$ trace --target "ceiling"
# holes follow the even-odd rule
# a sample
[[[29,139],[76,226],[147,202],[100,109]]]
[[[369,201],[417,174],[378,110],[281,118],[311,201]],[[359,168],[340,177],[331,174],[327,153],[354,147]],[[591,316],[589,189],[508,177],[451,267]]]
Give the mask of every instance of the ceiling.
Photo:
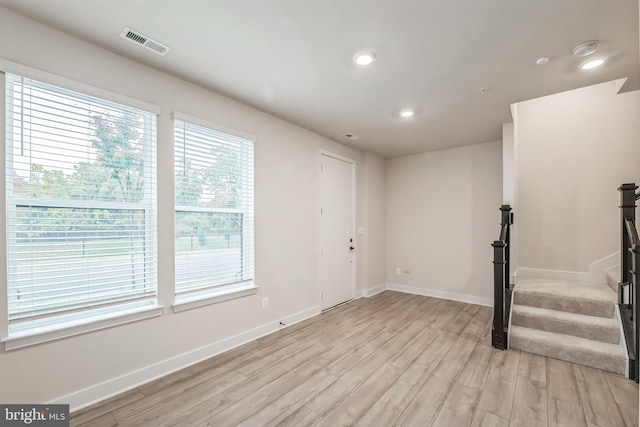
[[[0,0],[0,5],[87,40],[119,54],[216,91],[351,146],[386,157],[393,157],[501,139],[501,124],[511,122],[510,103],[625,77],[629,78],[625,89],[640,87],[638,0],[323,0],[161,0]],[[607,56],[606,65],[588,72],[577,69],[583,59],[572,56],[572,47],[589,40],[599,40],[599,50],[594,54]],[[172,47],[167,56],[160,56],[119,37],[125,25]],[[352,61],[355,52],[373,50],[377,59],[369,68],[358,67]],[[397,115],[402,108],[415,108],[415,117],[404,120]],[[547,65],[536,65],[537,57],[550,56]],[[359,136],[352,141],[342,136],[348,132]],[[489,88],[484,94],[478,89]]]

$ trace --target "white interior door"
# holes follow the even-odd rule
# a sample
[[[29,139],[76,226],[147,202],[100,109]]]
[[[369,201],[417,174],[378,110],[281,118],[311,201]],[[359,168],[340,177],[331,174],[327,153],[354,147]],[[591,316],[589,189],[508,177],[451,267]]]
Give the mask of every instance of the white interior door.
[[[354,257],[355,246],[354,241],[354,162],[347,160],[322,153],[321,158],[320,188],[321,228],[321,268],[322,310],[353,299],[355,286]]]

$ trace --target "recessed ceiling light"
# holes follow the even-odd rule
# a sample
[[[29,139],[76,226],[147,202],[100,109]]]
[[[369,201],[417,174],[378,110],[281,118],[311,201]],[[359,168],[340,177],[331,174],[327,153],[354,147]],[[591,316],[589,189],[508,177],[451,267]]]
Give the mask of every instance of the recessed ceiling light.
[[[587,56],[593,53],[597,50],[598,43],[594,40],[595,41],[588,41],[580,44],[573,48],[572,52],[574,56],[582,57]]]
[[[403,118],[410,118],[414,116],[415,112],[414,110],[410,109],[404,109],[400,111],[399,115]]]
[[[371,52],[360,52],[355,55],[353,59],[356,64],[362,66],[367,66],[371,64],[375,61],[375,54]]]
[[[544,57],[540,57],[536,60],[536,64],[539,65],[544,65],[548,63],[550,58],[546,56],[542,56]]]
[[[590,61],[584,63],[579,66],[583,70],[590,70],[598,67],[604,64],[605,60],[601,58],[597,58],[599,59],[594,59]]]

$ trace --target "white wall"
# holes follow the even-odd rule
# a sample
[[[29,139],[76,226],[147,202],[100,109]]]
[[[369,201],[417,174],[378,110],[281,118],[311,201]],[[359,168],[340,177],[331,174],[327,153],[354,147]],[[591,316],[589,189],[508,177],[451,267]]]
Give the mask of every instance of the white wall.
[[[516,181],[517,203],[516,219],[518,234],[518,267],[583,272],[589,271],[590,264],[619,251],[619,185],[626,182],[640,182],[640,91],[616,94],[618,85],[614,81],[518,103],[515,134],[517,174]]]
[[[512,212],[517,212],[517,202],[515,188],[516,173],[515,152],[515,128],[514,123],[503,124],[502,141],[502,155],[503,177],[502,204],[511,206]],[[514,275],[517,268],[517,251],[514,249],[517,244],[517,218],[511,227],[510,234],[510,243],[511,248],[510,253],[510,283],[515,283]],[[513,115],[516,115],[514,110]]]
[[[365,295],[383,290],[386,284],[386,223],[385,160],[377,155],[367,152],[365,156],[365,190],[364,245],[364,270],[368,273],[363,291]]]
[[[69,401],[76,408],[139,383],[248,339],[253,335],[276,330],[280,319],[296,319],[319,311],[320,291],[317,279],[318,268],[318,156],[321,148],[356,160],[357,226],[362,226],[364,208],[364,154],[341,145],[307,130],[215,93],[131,61],[0,7],[0,57],[74,80],[158,105],[162,109],[158,121],[158,163],[159,169],[158,222],[161,233],[159,237],[159,288],[163,295],[171,295],[173,272],[173,195],[172,126],[171,113],[175,110],[257,136],[255,155],[256,280],[259,294],[176,314],[168,311],[161,317],[9,352],[0,352],[0,403]],[[369,276],[363,270],[362,251],[357,251],[357,289],[361,290]],[[271,306],[263,311],[260,300],[267,295]],[[384,247],[384,241],[376,237],[369,240]],[[370,185],[378,185],[380,173],[376,174]],[[379,222],[378,218],[370,217],[370,222]]]
[[[505,123],[502,128],[502,154],[503,176],[503,196],[502,203],[513,207],[515,203],[515,163],[514,140],[514,123]]]
[[[475,302],[489,305],[493,303],[492,271],[492,249],[490,245],[498,236],[502,195],[502,162],[501,141],[487,143],[387,160],[387,281],[390,288]],[[404,272],[398,277],[395,272],[398,267]]]

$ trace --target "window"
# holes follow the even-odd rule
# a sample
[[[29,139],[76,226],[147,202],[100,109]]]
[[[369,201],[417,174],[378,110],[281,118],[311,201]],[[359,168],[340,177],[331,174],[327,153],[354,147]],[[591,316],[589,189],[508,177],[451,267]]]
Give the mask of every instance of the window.
[[[5,78],[6,96],[6,199],[9,336],[32,333],[75,325],[87,320],[129,313],[133,310],[156,305],[156,172],[155,168],[156,122],[155,114],[7,73]]]
[[[175,178],[175,285],[178,303],[200,298],[253,288],[254,270],[253,167],[253,141],[248,139],[185,120],[176,114],[174,144]]]

